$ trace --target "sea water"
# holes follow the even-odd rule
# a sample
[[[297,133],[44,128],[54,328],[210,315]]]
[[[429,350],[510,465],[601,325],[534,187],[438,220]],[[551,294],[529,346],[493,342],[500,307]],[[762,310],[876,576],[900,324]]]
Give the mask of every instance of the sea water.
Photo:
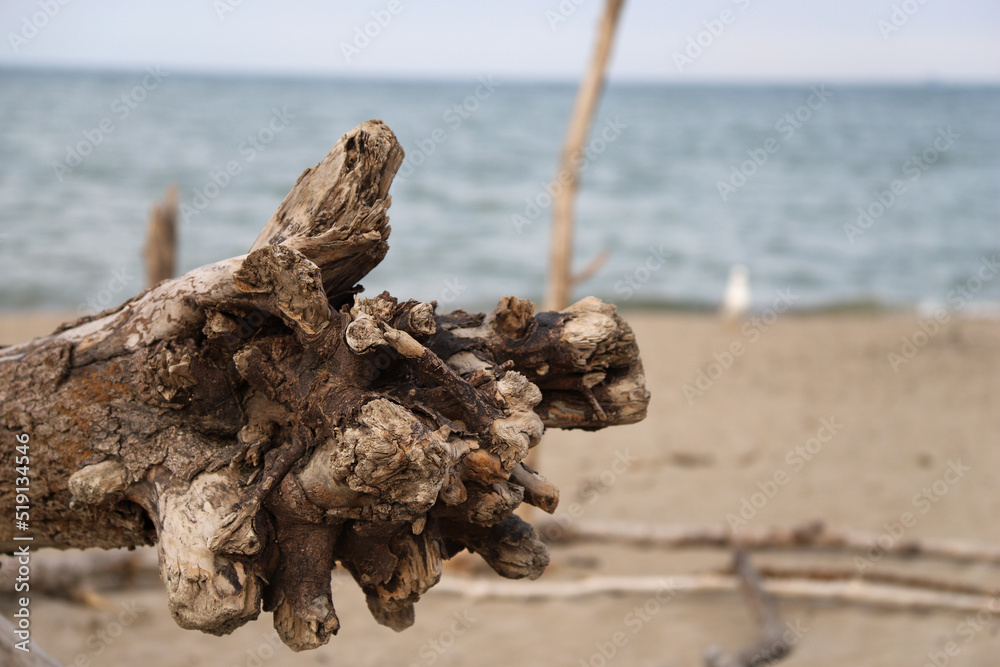
[[[563,186],[558,159],[575,95],[574,83],[526,83],[489,77],[465,81],[380,81],[202,76],[153,68],[131,72],[0,70],[0,310],[66,309],[84,313],[116,304],[144,288],[141,254],[150,207],[172,182],[180,189],[179,258],[181,271],[245,252],[302,171],[318,162],[345,132],[367,119],[381,118],[393,129],[408,155],[392,187],[390,253],[362,283],[368,291],[438,302],[443,309],[485,309],[506,293],[540,301],[546,281],[552,196]],[[749,270],[753,310],[766,309],[779,298],[796,310],[864,307],[926,309],[942,306],[972,314],[991,313],[1000,298],[1000,108],[1000,88],[947,86],[753,85],[629,85],[609,83],[583,154],[576,206],[574,261],[577,271],[603,252],[608,258],[597,272],[574,289],[574,298],[593,294],[623,306],[712,309],[720,303],[731,267],[743,263]]]

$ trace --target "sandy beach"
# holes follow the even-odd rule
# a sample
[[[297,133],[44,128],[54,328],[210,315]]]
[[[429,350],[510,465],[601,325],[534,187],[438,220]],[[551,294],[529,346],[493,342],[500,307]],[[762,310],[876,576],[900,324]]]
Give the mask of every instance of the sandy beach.
[[[563,492],[559,515],[573,510],[577,520],[609,520],[745,527],[796,524],[822,518],[828,525],[882,533],[908,513],[907,538],[958,538],[1000,544],[1000,373],[1000,321],[950,317],[942,325],[907,314],[865,313],[785,315],[729,327],[704,314],[625,312],[638,337],[652,398],[648,418],[640,424],[593,433],[548,432],[542,442],[538,466]],[[116,612],[91,610],[61,600],[33,600],[34,640],[66,665],[92,666],[517,665],[700,665],[707,645],[736,649],[755,636],[754,620],[739,594],[678,595],[641,617],[633,613],[651,600],[649,595],[602,596],[570,601],[475,601],[433,590],[418,604],[416,625],[399,635],[374,623],[354,582],[336,577],[334,598],[343,628],[323,649],[297,655],[276,643],[269,614],[222,639],[179,629],[171,619],[159,587],[108,593]],[[787,665],[994,665],[1000,652],[1000,624],[990,611],[970,626],[965,612],[890,610],[858,605],[781,601],[780,613],[799,638]],[[731,554],[716,550],[674,551],[592,545],[556,546],[544,582],[598,575],[650,575],[666,577],[724,566]],[[998,567],[885,558],[871,563],[872,570],[921,574],[992,587],[1000,584]],[[64,318],[57,315],[0,316],[0,344],[9,344],[48,332]],[[799,566],[820,563],[845,569],[856,567],[851,556],[758,554],[754,563]],[[464,576],[449,569],[445,578]]]

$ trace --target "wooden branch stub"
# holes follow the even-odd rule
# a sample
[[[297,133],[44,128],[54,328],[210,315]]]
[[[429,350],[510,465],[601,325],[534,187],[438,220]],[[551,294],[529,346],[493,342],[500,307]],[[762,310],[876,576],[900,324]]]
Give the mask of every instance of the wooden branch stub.
[[[613,425],[635,423],[645,417],[649,399],[634,333],[612,306],[590,296],[559,312],[544,312],[531,317],[532,302],[505,296],[493,312],[481,319],[472,317],[463,312],[438,318],[438,331],[428,344],[452,365],[463,372],[509,362],[541,391],[541,400],[534,409],[546,427],[593,430]]]
[[[240,501],[240,484],[230,468],[219,472],[199,475],[190,485],[179,484],[168,475],[162,473],[155,476],[145,503],[155,500],[153,515],[157,520],[160,573],[167,590],[169,610],[180,627],[221,635],[227,634],[259,615],[263,584],[249,558],[260,551],[261,542],[254,532],[243,534],[242,555],[213,553],[207,546],[214,535],[221,529],[226,510]]]
[[[559,489],[545,478],[521,462],[513,471],[511,479],[525,489],[524,501],[552,515],[559,504]]]
[[[549,552],[531,526],[515,515],[508,515],[505,519],[488,527],[471,527],[446,524],[443,529],[445,536],[463,545],[471,551],[479,554],[499,575],[512,579],[527,578],[533,580],[540,576],[549,562]]]
[[[69,489],[74,498],[83,503],[91,505],[101,504],[106,499],[121,493],[128,487],[128,477],[126,468],[118,460],[106,460],[99,463],[80,469],[69,478]]]
[[[372,120],[362,124],[343,136],[334,148],[319,164],[303,173],[251,247],[251,251],[275,244],[285,245],[302,253],[321,269],[324,287],[337,306],[349,300],[355,284],[383,259],[388,249],[387,239],[390,232],[386,212],[390,204],[389,186],[405,155],[391,130],[382,121]]]
[[[267,296],[272,309],[277,311],[290,326],[307,334],[317,334],[327,326],[330,318],[330,310],[322,282],[322,275],[318,267],[301,253],[291,247],[270,244],[250,253],[233,276],[234,283],[239,291]]]
[[[154,205],[151,211],[147,232],[147,238],[143,252],[147,276],[147,286],[151,287],[175,276],[177,237],[176,223],[177,211],[177,187],[172,184],[167,187],[163,202]]]

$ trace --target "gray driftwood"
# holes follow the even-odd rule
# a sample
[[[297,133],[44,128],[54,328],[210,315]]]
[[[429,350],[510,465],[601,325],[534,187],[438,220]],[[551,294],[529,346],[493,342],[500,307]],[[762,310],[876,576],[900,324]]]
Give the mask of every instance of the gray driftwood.
[[[152,287],[118,308],[69,324],[47,337],[0,350],[0,467],[12,471],[16,435],[30,435],[33,547],[128,547],[156,543],[170,610],[181,627],[225,634],[268,610],[283,641],[297,651],[323,645],[339,628],[330,589],[331,570],[338,564],[350,572],[366,594],[376,620],[399,631],[413,622],[413,603],[441,577],[441,561],[464,549],[478,553],[504,577],[539,577],[548,561],[547,549],[531,527],[512,513],[523,500],[551,512],[559,498],[554,486],[520,462],[548,427],[592,429],[642,420],[648,401],[634,335],[612,306],[589,297],[560,312],[534,313],[531,302],[505,296],[490,315],[437,314],[433,303],[399,301],[385,293],[362,299],[358,282],[387,254],[389,186],[404,154],[391,130],[379,121],[369,121],[345,135],[319,164],[304,172],[246,255],[218,262]],[[12,522],[0,522],[0,552],[14,550]],[[15,492],[6,482],[0,489],[0,508],[12,517]]]

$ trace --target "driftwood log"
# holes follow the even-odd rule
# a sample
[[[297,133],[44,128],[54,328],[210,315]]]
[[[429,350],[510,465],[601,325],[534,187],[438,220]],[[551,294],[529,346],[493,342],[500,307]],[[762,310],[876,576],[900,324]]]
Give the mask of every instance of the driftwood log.
[[[534,313],[531,302],[505,296],[489,315],[436,314],[434,302],[398,301],[386,293],[362,299],[358,283],[387,252],[389,187],[404,154],[392,131],[380,121],[368,121],[344,136],[319,164],[304,172],[245,256],[224,260],[154,286],[117,308],[63,326],[52,335],[0,350],[0,463],[4,472],[0,506],[11,517],[18,502],[9,478],[20,441],[30,446],[30,528],[20,533],[10,521],[0,523],[0,552],[12,553],[29,534],[31,548],[128,547],[156,543],[170,610],[180,626],[223,635],[268,610],[283,641],[296,651],[322,646],[340,627],[331,596],[331,571],[339,562],[359,583],[376,620],[399,631],[413,623],[413,603],[440,579],[442,560],[468,548],[506,578],[538,577],[548,562],[547,549],[531,527],[512,513],[522,501],[552,512],[558,501],[558,489],[521,462],[546,427],[595,429],[642,420],[648,399],[634,335],[612,306],[589,297],[560,312]]]

